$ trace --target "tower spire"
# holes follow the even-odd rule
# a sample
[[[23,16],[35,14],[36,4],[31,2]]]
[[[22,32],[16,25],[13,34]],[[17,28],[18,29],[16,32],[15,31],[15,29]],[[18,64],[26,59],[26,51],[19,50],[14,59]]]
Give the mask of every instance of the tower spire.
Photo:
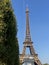
[[[29,22],[29,10],[27,5],[26,12],[26,36],[25,41],[31,41],[30,31]]]

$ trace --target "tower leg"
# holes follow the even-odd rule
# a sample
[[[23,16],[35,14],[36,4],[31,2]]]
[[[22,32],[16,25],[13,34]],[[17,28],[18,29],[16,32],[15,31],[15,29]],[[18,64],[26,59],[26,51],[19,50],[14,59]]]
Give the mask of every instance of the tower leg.
[[[22,54],[24,54],[25,56],[26,47],[24,46]]]

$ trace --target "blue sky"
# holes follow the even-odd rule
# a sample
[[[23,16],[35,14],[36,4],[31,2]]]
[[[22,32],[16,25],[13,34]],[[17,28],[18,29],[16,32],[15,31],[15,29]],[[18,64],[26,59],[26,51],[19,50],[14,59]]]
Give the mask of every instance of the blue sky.
[[[30,26],[30,30],[32,41],[35,43],[33,43],[35,51],[36,51],[37,54],[38,52],[39,59],[40,59],[42,63],[49,63],[49,0],[12,0],[12,5],[14,12],[14,13],[16,17],[18,30],[18,35],[17,35],[19,43],[20,54],[22,51],[23,45],[24,39],[25,41],[25,37],[26,23],[26,15],[25,11],[26,9],[26,5],[28,5],[29,10],[29,14]]]

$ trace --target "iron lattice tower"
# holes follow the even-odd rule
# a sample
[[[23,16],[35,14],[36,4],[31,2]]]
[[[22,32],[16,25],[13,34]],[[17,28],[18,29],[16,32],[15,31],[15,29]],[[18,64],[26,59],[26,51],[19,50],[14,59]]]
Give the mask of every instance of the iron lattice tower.
[[[28,57],[32,56],[30,57],[33,57],[34,61],[39,65],[42,65],[39,59],[38,58],[38,54],[36,54],[34,48],[33,47],[33,43],[31,39],[30,31],[29,22],[29,11],[27,6],[26,11],[26,35],[25,40],[23,44],[24,45],[23,48],[22,54],[20,54],[20,63],[23,63],[24,57],[26,57],[26,54],[25,53],[27,46],[30,50],[30,56],[28,56]]]

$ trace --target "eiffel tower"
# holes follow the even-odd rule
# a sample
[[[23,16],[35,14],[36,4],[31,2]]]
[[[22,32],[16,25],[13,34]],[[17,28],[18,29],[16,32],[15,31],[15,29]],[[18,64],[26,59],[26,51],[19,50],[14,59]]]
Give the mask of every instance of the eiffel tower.
[[[24,61],[24,59],[26,56],[25,52],[27,47],[28,47],[30,51],[30,55],[29,54],[28,59],[31,55],[32,58],[33,56],[34,61],[36,64],[34,65],[38,64],[36,65],[42,65],[39,59],[38,58],[38,54],[36,54],[33,46],[33,42],[32,42],[30,33],[29,20],[29,11],[27,6],[26,11],[26,34],[25,41],[23,43],[24,47],[23,45],[23,50],[21,55],[20,53],[20,63],[22,64]]]

